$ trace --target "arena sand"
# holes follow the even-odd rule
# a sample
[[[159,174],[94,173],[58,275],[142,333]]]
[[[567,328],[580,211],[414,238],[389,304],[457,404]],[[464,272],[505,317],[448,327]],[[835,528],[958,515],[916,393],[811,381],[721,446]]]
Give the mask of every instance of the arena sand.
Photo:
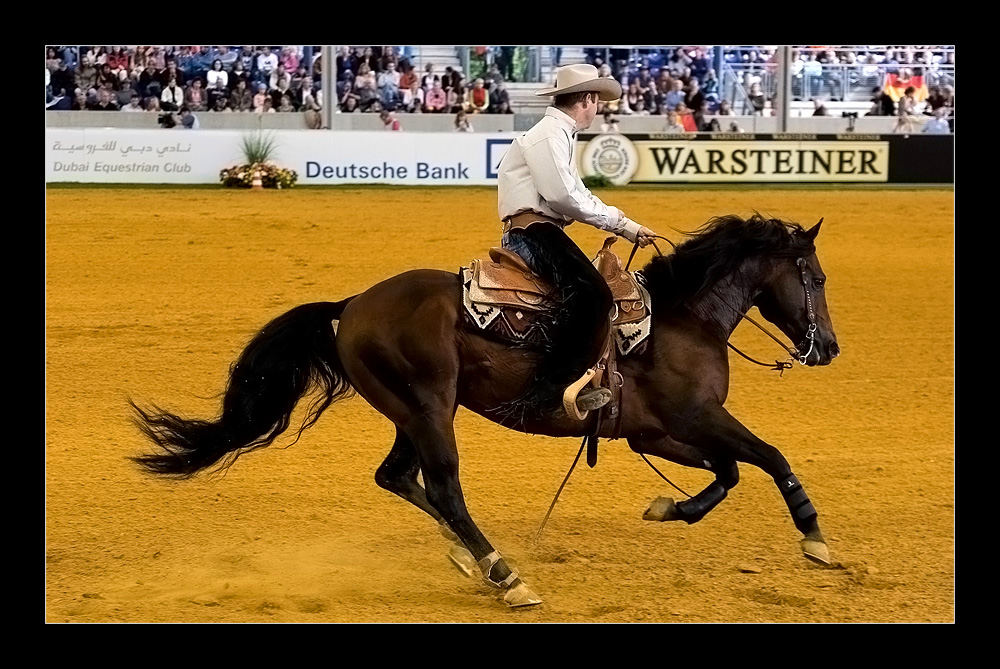
[[[578,440],[516,434],[460,408],[456,422],[462,481],[473,519],[546,601],[539,607],[509,611],[482,582],[462,576],[445,558],[447,544],[430,518],[374,484],[373,475],[393,441],[393,426],[359,397],[335,405],[293,446],[291,436],[239,460],[225,475],[178,482],[148,479],[125,458],[149,447],[130,422],[127,395],[195,417],[215,416],[230,365],[259,326],[300,303],[344,298],[401,271],[425,266],[453,271],[499,242],[493,189],[344,188],[254,192],[213,189],[57,188],[47,192],[45,346],[46,620],[53,622],[404,622],[494,622],[954,621],[954,214],[952,190],[631,189],[600,192],[639,221],[676,240],[715,214],[762,212],[808,225],[825,216],[817,250],[829,278],[828,300],[843,354],[829,368],[794,368],[780,377],[733,355],[729,411],[785,455],[815,502],[836,566],[823,569],[800,556],[797,533],[770,478],[745,464],[740,483],[718,509],[697,525],[643,522],[647,502],[659,495],[680,497],[620,441],[603,441],[599,465],[576,469],[538,545],[531,540],[578,446]],[[779,358],[777,346],[751,326],[741,325],[733,341],[757,358]],[[712,480],[708,473],[656,461],[673,482],[692,493]],[[591,255],[605,235],[578,223],[568,232]]]

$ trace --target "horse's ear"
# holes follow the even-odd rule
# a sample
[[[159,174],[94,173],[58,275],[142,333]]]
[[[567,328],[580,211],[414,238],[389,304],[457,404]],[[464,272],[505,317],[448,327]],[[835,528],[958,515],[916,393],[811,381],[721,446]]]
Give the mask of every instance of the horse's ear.
[[[812,242],[816,237],[820,229],[822,223],[824,219],[822,217],[818,223],[809,229],[805,231],[804,236]]]

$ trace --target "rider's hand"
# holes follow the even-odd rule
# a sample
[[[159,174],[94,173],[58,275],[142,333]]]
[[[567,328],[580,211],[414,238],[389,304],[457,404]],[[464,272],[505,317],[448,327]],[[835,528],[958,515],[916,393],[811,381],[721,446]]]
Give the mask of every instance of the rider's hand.
[[[642,226],[637,234],[637,241],[640,247],[644,247],[653,242],[653,238],[657,236],[655,232],[648,227]]]

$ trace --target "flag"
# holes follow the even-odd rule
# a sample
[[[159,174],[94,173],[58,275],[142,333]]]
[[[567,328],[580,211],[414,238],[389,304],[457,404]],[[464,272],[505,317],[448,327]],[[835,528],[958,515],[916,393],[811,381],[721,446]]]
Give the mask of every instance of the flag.
[[[894,102],[898,102],[901,97],[903,97],[906,88],[913,86],[915,89],[914,99],[919,102],[925,100],[928,96],[928,89],[925,81],[923,75],[912,75],[907,78],[901,77],[899,73],[888,73],[886,77],[885,85],[883,90]]]

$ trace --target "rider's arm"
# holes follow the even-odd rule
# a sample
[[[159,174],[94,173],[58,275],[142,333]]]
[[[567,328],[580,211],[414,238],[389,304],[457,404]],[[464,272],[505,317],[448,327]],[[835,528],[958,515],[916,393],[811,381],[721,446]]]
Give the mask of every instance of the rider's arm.
[[[625,237],[634,243],[641,226],[628,218],[618,208],[607,205],[583,187],[571,164],[569,137],[548,137],[521,149],[539,194],[553,210],[572,219]]]

